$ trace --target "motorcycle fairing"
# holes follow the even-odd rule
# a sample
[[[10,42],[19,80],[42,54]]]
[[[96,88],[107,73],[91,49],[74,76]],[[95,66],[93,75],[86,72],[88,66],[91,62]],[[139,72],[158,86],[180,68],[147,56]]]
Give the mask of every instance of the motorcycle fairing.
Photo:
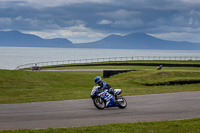
[[[110,103],[105,107],[115,107],[119,105],[115,103],[113,95],[112,96],[109,92],[108,94],[108,91],[105,91],[97,95],[99,96],[105,100],[106,101],[110,101]]]

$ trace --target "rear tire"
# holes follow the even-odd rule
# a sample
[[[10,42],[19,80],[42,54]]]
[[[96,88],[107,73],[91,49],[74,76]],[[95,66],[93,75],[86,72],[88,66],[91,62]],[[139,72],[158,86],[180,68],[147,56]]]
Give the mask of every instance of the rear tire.
[[[105,100],[104,102],[103,98],[99,97],[94,97],[93,100],[93,102],[96,108],[100,109],[104,109],[106,104],[105,105]]]
[[[124,99],[126,98],[124,98],[121,96],[118,98],[123,99],[123,101],[119,101],[118,103],[118,107],[121,109],[122,109],[126,108],[127,104],[127,101]]]

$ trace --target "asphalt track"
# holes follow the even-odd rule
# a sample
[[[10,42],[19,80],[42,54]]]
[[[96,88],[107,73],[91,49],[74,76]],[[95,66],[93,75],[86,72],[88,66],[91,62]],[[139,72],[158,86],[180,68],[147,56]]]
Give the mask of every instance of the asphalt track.
[[[57,72],[57,71],[104,71],[104,70],[130,70],[130,69],[63,69],[63,70],[40,70],[40,71],[51,71],[51,72],[54,72],[54,71]],[[136,70],[145,70],[145,69],[131,69],[136,71]],[[146,69],[147,70],[147,69]],[[149,69],[150,70],[150,69]]]
[[[131,96],[125,97],[128,103],[127,109],[112,108],[108,108],[103,110],[97,110],[93,104],[91,99],[75,100],[48,102],[23,103],[21,104],[0,104],[0,130],[11,129],[11,130],[18,129],[31,129],[50,128],[67,127],[84,126],[104,124],[115,123],[139,122],[148,121],[174,120],[194,118],[200,118],[200,91],[193,92],[185,92],[171,93],[161,94],[145,95]]]

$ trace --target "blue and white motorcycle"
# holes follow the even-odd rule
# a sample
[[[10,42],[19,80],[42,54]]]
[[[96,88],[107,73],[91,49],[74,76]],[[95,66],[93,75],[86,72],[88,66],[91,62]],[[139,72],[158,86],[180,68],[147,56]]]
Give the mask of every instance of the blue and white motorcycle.
[[[127,104],[127,103],[124,97],[120,96],[121,92],[122,93],[121,89],[114,89],[114,93],[117,95],[117,99],[115,100],[113,96],[114,95],[109,94],[109,92],[107,91],[102,91],[104,92],[99,91],[100,86],[99,88],[99,86],[94,86],[91,92],[91,97],[96,108],[101,109],[107,108],[110,107],[118,107],[122,109],[126,108]]]

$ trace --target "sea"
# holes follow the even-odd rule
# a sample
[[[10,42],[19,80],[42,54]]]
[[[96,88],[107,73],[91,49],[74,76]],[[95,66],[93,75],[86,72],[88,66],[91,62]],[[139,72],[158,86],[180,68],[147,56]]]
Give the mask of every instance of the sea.
[[[31,63],[43,62],[52,61],[71,60],[86,59],[104,58],[119,57],[125,57],[146,56],[196,56],[200,57],[200,51],[198,50],[152,50],[132,49],[101,49],[71,48],[51,48],[31,47],[0,47],[0,69],[3,69],[14,70],[17,66],[26,64]]]

